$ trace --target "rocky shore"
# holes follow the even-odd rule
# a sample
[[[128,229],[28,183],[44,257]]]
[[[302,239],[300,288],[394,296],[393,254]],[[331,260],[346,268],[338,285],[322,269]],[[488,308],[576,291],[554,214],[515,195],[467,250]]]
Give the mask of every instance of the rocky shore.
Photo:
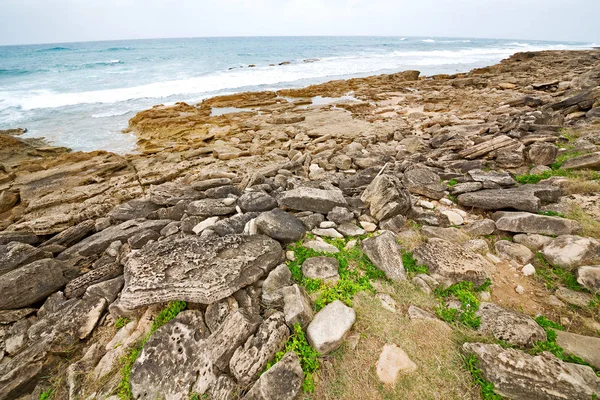
[[[305,88],[214,97],[196,105],[156,106],[131,118],[128,130],[138,136],[139,154],[124,156],[102,151],[83,153],[20,138],[18,129],[0,133],[0,399],[239,399],[353,398],[592,399],[600,392],[600,50],[519,53],[496,65],[461,74],[423,77],[416,71],[330,82]]]

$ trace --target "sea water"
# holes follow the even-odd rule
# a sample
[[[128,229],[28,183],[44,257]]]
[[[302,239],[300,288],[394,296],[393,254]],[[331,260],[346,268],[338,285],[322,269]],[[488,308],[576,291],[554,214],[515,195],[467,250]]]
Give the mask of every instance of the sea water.
[[[0,129],[20,127],[29,129],[24,137],[44,137],[52,144],[79,150],[108,150],[120,153],[135,152],[135,136],[121,132],[137,112],[159,104],[172,104],[180,100],[193,104],[212,96],[239,92],[299,87],[330,80],[417,69],[426,75],[461,72],[495,63],[517,52],[556,49],[581,49],[596,46],[590,43],[527,41],[488,39],[412,37],[234,37],[228,38],[190,38],[54,44],[0,47]]]

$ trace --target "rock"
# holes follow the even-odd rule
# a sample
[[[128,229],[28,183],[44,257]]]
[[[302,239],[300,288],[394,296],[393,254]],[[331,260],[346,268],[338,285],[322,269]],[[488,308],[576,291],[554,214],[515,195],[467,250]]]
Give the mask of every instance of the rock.
[[[335,283],[340,279],[338,272],[339,264],[336,258],[329,257],[311,257],[306,259],[302,265],[302,272],[303,276],[313,279],[323,280],[329,282]]]
[[[585,169],[600,170],[600,152],[596,152],[594,153],[575,157],[565,161],[561,166],[561,168],[566,169],[573,169],[577,170],[580,169]]]
[[[440,212],[447,217],[451,224],[455,226],[459,226],[464,224],[464,220],[462,216],[456,212],[451,210],[444,210]]]
[[[524,153],[524,146],[520,144],[513,146],[505,147],[497,151],[496,162],[500,168],[517,168],[522,166],[525,160]]]
[[[560,188],[546,185],[524,185],[516,188],[483,190],[476,192],[462,194],[458,196],[457,200],[460,205],[468,207],[474,207],[486,210],[513,209],[537,213],[539,210],[542,202],[554,202],[560,198],[561,193]]]
[[[537,341],[546,341],[546,331],[541,327],[529,316],[506,309],[492,303],[481,303],[479,309],[475,314],[481,318],[481,324],[478,329],[482,333],[493,336],[496,339],[521,347],[533,347]]]
[[[435,315],[417,307],[413,305],[410,305],[407,313],[410,319],[413,320],[438,320],[435,316]]]
[[[67,384],[69,391],[69,399],[76,399],[82,393],[84,393],[86,380],[88,379],[88,372],[95,366],[96,366],[106,351],[99,343],[93,343],[87,350],[82,358],[78,361],[70,365],[67,370]]]
[[[119,277],[89,286],[86,290],[84,296],[85,298],[92,297],[100,297],[105,299],[108,304],[114,302],[124,285],[124,280],[123,276],[119,276]]]
[[[87,236],[95,232],[95,228],[96,224],[94,220],[87,220],[80,223],[61,232],[45,242],[44,242],[43,246],[54,245],[59,245],[69,247],[77,243]]]
[[[548,143],[534,143],[529,149],[528,154],[528,158],[533,165],[538,166],[542,165],[546,166],[550,165],[555,162],[558,152],[558,148],[554,144]]]
[[[19,195],[16,193],[10,192],[7,190],[0,192],[0,214],[1,214],[13,208],[19,200]]]
[[[380,381],[385,384],[390,385],[394,385],[400,373],[410,373],[414,372],[418,369],[416,365],[401,348],[393,344],[391,345],[388,344],[384,346],[376,365],[376,372]]]
[[[549,235],[568,235],[578,233],[581,229],[581,225],[577,222],[569,219],[558,217],[541,215],[522,212],[497,212],[492,216],[496,221],[496,228],[499,230],[518,233],[529,233]]]
[[[277,202],[274,198],[267,194],[263,192],[247,192],[242,194],[238,200],[238,204],[243,212],[259,212],[268,211],[273,209],[277,207]]]
[[[294,242],[302,239],[306,231],[305,227],[301,220],[290,214],[282,210],[277,208],[259,215],[255,221],[258,231],[274,239],[286,242]]]
[[[313,319],[313,312],[310,300],[304,289],[295,284],[294,285],[282,288],[282,292],[284,301],[284,311],[286,323],[291,330],[297,322],[304,330]]]
[[[82,296],[90,286],[118,277],[123,274],[123,268],[120,264],[114,263],[111,263],[92,270],[70,281],[65,288],[65,294],[66,298],[73,298]]]
[[[411,207],[411,202],[409,193],[403,188],[397,178],[387,175],[380,175],[374,179],[361,195],[361,199],[370,210],[371,215],[375,218],[380,221],[388,219],[400,214],[405,215]]]
[[[327,243],[321,240],[311,240],[304,243],[303,246],[310,249],[321,252],[330,253],[339,253],[339,249],[337,247]]]
[[[600,380],[590,367],[568,363],[561,361],[549,352],[544,352],[537,356],[531,356],[517,349],[504,349],[497,344],[465,343],[462,348],[466,353],[475,355],[479,360],[479,367],[484,378],[495,385],[495,391],[503,397],[517,399],[575,399],[587,400],[591,398],[593,394],[600,392]]]
[[[188,237],[180,239],[170,237],[150,247],[146,247],[133,254],[125,263],[125,287],[122,292],[121,303],[127,308],[134,309],[146,305],[176,300],[183,300],[194,303],[209,304],[229,296],[241,288],[253,283],[277,265],[282,258],[282,250],[279,243],[265,236],[255,236],[228,235],[230,236],[208,238]]]
[[[0,245],[0,276],[6,273],[14,270],[21,266],[26,265],[35,261],[48,258],[52,258],[52,254],[38,249],[28,244],[17,242],[12,242],[6,245]]]
[[[600,243],[594,239],[571,235],[560,235],[542,248],[541,252],[545,260],[552,265],[569,270],[585,265],[590,265],[600,260]]]
[[[461,229],[464,232],[473,237],[491,235],[495,231],[496,227],[495,222],[489,219],[483,219],[485,220],[476,221],[462,226]]]
[[[375,237],[369,238],[363,241],[361,245],[362,249],[375,266],[384,272],[388,278],[397,281],[401,281],[406,279],[406,272],[402,260],[402,254],[400,246],[396,241],[395,235],[388,230]]]
[[[421,231],[425,236],[430,237],[434,237],[446,240],[457,243],[464,243],[469,240],[469,236],[458,229],[454,228],[444,228],[428,226],[424,226]]]
[[[312,230],[313,234],[321,237],[325,237],[343,239],[344,236],[335,229],[333,228],[316,228]]]
[[[152,213],[158,210],[161,206],[154,203],[149,200],[139,199],[135,199],[119,205],[110,212],[108,213],[108,217],[115,221],[127,221],[129,220],[147,218]]]
[[[131,237],[142,231],[151,230],[158,232],[171,222],[171,220],[151,220],[147,221],[139,220],[130,220],[117,225],[111,226],[85,239],[64,251],[60,254],[58,258],[65,259],[79,255],[84,256],[88,256],[101,253],[108,248],[110,244],[116,241],[124,242]]]
[[[39,243],[40,239],[37,235],[32,232],[27,232],[19,231],[21,232],[5,231],[0,231],[0,245],[5,245],[11,242],[17,242],[29,244],[33,245]]]
[[[275,357],[275,354],[283,349],[289,336],[289,330],[285,323],[285,318],[282,312],[275,312],[264,321],[260,326],[256,334],[249,337],[243,346],[238,348],[234,353],[229,364],[230,370],[240,385],[246,386],[253,382],[264,369],[269,361]]]
[[[127,242],[131,248],[135,250],[140,249],[149,242],[158,240],[162,236],[158,232],[151,230],[145,230],[137,233],[128,239]]]
[[[238,303],[236,299],[232,297],[228,297],[217,301],[208,305],[205,312],[204,320],[211,333],[217,331],[221,324],[225,321],[228,316],[240,308]]]
[[[17,322],[10,327],[7,332],[3,339],[5,349],[6,353],[10,355],[14,355],[18,353],[28,341],[27,332],[31,325],[33,319],[25,319]]]
[[[323,222],[325,217],[322,214],[316,213],[303,217],[299,217],[299,218],[303,223],[305,226],[307,230],[312,230],[316,228],[320,225],[321,222]]]
[[[410,193],[422,195],[429,198],[438,200],[444,197],[445,187],[441,184],[441,180],[439,176],[430,170],[425,168],[415,168],[405,172],[403,177],[402,182],[406,188]]]
[[[381,229],[390,231],[396,234],[406,229],[408,224],[407,220],[408,221],[406,217],[401,215],[397,215],[393,217],[380,222]]]
[[[577,273],[577,282],[589,290],[593,293],[600,293],[600,266],[596,265],[597,266],[585,266],[578,268]]]
[[[396,311],[397,303],[396,302],[390,295],[382,293],[378,293],[376,296],[380,301],[383,308],[393,313],[397,312]]]
[[[205,230],[212,227],[219,221],[219,216],[214,216],[216,217],[211,217],[204,219],[204,220],[193,227],[192,230],[197,236]]]
[[[564,287],[559,287],[555,292],[555,296],[559,299],[568,304],[574,305],[578,307],[585,308],[589,307],[593,297],[589,294],[572,290]]]
[[[244,398],[246,400],[293,400],[297,399],[301,391],[304,378],[304,374],[298,358],[295,352],[292,351],[285,354],[284,357],[260,377]]]
[[[190,202],[185,210],[188,215],[199,216],[205,218],[216,216],[222,216],[232,214],[234,214],[236,210],[234,204],[227,204],[226,199],[216,198],[217,199],[210,198]]]
[[[525,288],[523,286],[519,285],[518,284],[515,288],[515,292],[520,295],[525,293]]]
[[[484,255],[490,252],[490,249],[487,241],[483,239],[474,239],[466,241],[463,245],[463,248],[468,251],[470,251],[474,253],[484,254]]]
[[[475,159],[485,155],[493,151],[516,144],[515,140],[505,135],[502,135],[468,148],[459,152],[460,157],[469,160]]]
[[[334,222],[339,225],[353,221],[355,215],[351,211],[346,208],[342,207],[334,207],[327,215],[327,219]]]
[[[495,248],[498,255],[503,258],[507,260],[514,260],[520,264],[526,264],[533,259],[534,255],[527,247],[520,244],[511,242],[506,240],[500,240],[495,243]]]
[[[521,270],[522,274],[525,276],[531,276],[535,274],[536,272],[535,267],[531,264],[526,264]]]
[[[21,308],[23,309],[9,310],[0,310],[0,325],[6,325],[20,320],[37,311],[37,309],[33,308]]]
[[[2,295],[0,298],[0,310],[21,308],[30,306],[44,299],[51,294],[65,286],[69,280],[68,276],[73,273],[72,269],[67,265],[52,259],[39,260],[17,269],[4,274],[0,280],[0,292]]]
[[[316,314],[313,320],[309,325],[306,332],[308,341],[315,350],[323,355],[328,353],[336,349],[340,346],[356,320],[356,316],[353,309],[344,305],[340,300],[336,300],[329,304]]]
[[[482,189],[484,185],[480,182],[466,182],[464,183],[460,183],[454,186],[449,188],[450,193],[455,196],[465,193],[474,192]]]
[[[531,250],[535,252],[539,251],[543,247],[547,244],[553,241],[553,238],[537,234],[518,234],[513,237],[514,242],[521,244],[527,247]]]
[[[309,187],[301,187],[288,191],[282,193],[278,200],[279,205],[293,210],[306,211],[312,211],[318,213],[327,214],[336,207],[347,207],[347,203],[341,191],[339,190],[329,190],[317,189]]]
[[[581,358],[595,368],[600,369],[600,338],[580,335],[564,331],[556,330],[557,337],[556,344],[564,349],[565,353],[573,355]]]
[[[430,238],[427,242],[416,249],[413,254],[419,263],[427,266],[432,276],[437,279],[437,277],[445,278],[451,282],[456,283],[465,280],[471,281],[476,285],[481,285],[486,281],[493,266],[481,256],[474,253],[470,253],[463,249],[460,245],[436,238]]]
[[[502,186],[513,186],[517,184],[517,183],[508,172],[499,172],[493,171],[485,172],[482,170],[470,170],[468,173],[474,181],[482,183],[485,187],[486,183],[491,183],[496,184]]]
[[[212,178],[214,179],[209,179],[193,183],[192,186],[195,190],[200,191],[204,191],[215,188],[223,186],[230,185],[232,182],[230,178]]]
[[[291,271],[285,264],[281,264],[270,272],[268,276],[265,280],[262,287],[262,301],[268,306],[283,306],[283,288],[289,286],[291,283]]]
[[[371,222],[365,221],[361,221],[360,224],[364,229],[367,232],[375,232],[377,229],[377,225]]]

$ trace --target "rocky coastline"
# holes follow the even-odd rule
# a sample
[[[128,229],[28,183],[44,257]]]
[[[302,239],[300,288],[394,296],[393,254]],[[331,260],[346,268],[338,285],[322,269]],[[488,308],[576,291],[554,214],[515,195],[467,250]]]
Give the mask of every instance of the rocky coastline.
[[[590,399],[600,395],[600,62],[600,50],[518,53],[498,64],[461,74],[424,77],[415,71],[337,81],[302,88],[214,97],[195,105],[156,106],[131,118],[127,131],[137,135],[139,154],[121,155],[103,151],[80,153],[19,137],[20,129],[0,133],[0,399],[209,399],[383,398],[401,394],[407,398],[422,398],[437,392],[441,398]]]

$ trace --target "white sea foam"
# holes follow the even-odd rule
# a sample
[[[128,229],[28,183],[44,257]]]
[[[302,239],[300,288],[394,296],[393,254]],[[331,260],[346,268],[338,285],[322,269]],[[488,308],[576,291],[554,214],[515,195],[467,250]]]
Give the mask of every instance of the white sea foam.
[[[108,111],[103,113],[93,114],[90,116],[93,118],[107,118],[111,117],[124,115],[130,112],[131,111],[126,109],[124,110],[120,109],[122,110],[116,111]]]
[[[422,40],[422,42],[429,43],[435,43],[436,41],[432,39],[424,39],[426,40]]]

